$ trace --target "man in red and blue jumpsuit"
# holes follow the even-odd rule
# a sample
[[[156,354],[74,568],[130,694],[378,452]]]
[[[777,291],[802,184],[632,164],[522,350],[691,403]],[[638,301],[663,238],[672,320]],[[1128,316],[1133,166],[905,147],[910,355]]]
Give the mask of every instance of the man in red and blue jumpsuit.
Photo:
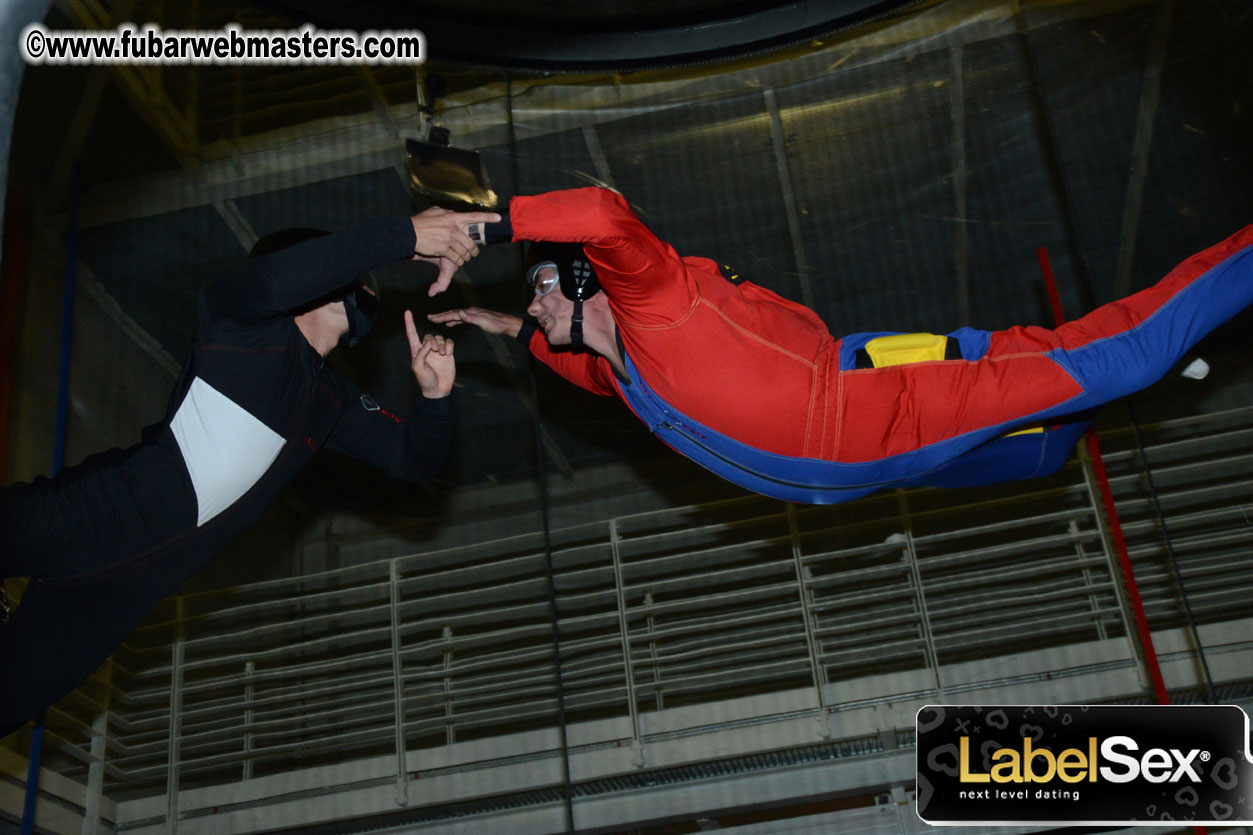
[[[1253,302],[1253,225],[1185,261],[1156,285],[1055,329],[1022,326],[994,332],[965,328],[947,335],[859,333],[835,339],[815,312],[733,275],[708,258],[682,257],[645,227],[618,193],[595,187],[513,198],[506,218],[486,228],[485,240],[578,243],[603,292],[569,293],[569,276],[562,275],[559,294],[532,273],[535,296],[527,311],[538,324],[473,307],[430,316],[448,326],[464,322],[521,339],[532,353],[566,379],[596,394],[619,397],[668,445],[737,484],[782,500],[833,504],[893,486],[969,486],[1051,473],[1063,464],[1095,407],[1144,388],[1163,376],[1196,341]],[[1045,421],[1050,430],[1010,434]],[[580,340],[585,351],[560,350]],[[572,319],[583,338],[571,340]]]

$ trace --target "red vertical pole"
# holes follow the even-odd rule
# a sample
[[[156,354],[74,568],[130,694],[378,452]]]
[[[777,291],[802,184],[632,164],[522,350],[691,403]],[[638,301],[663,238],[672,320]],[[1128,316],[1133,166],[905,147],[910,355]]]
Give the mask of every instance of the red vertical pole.
[[[1141,598],[1118,515],[1095,431],[1090,426],[1086,434],[1087,445],[1092,459],[1094,472],[1099,485],[1112,536],[1137,627],[1139,637],[1155,696],[1159,704],[1166,705],[1170,703]],[[1046,248],[1041,247],[1037,252],[1055,321],[1058,327],[1066,322],[1055,278]]]

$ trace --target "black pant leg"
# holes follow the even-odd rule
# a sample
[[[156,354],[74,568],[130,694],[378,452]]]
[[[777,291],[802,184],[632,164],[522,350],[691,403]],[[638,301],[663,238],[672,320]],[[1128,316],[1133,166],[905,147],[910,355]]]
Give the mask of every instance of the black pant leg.
[[[31,581],[8,626],[0,627],[0,668],[3,672],[3,683],[0,687],[0,737],[7,735],[67,695],[91,675],[121,643],[128,634],[162,598],[166,589],[147,583],[143,577],[127,572],[114,572],[102,580],[85,583],[65,583],[54,581]]]
[[[116,553],[115,549],[102,553],[96,524],[111,524],[110,506],[128,503],[132,499],[116,488],[126,486],[124,466],[139,448],[115,448],[91,455],[77,465],[65,468],[52,477],[39,477],[28,483],[17,483],[0,489],[0,577],[65,577],[94,568]]]
[[[0,489],[0,577],[63,579],[100,572],[125,563],[176,537],[184,536],[196,527],[196,499],[176,445],[171,442],[108,450],[94,455],[54,476]]]
[[[63,565],[70,554],[70,536],[67,521],[71,515],[62,503],[54,479],[41,479],[34,483],[13,485],[0,490],[0,577],[39,577],[48,569]]]

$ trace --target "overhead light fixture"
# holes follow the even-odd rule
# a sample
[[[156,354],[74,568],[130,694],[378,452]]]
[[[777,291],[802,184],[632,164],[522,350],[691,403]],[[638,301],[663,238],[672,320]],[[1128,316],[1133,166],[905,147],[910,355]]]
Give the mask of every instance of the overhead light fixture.
[[[451,146],[451,134],[447,128],[432,124],[436,101],[444,92],[444,83],[440,76],[433,74],[424,80],[418,79],[419,110],[423,115],[423,122],[429,125],[426,139],[405,139],[410,185],[415,194],[436,205],[451,209],[495,209],[498,202],[497,194],[492,190],[478,152]],[[426,94],[429,87],[430,101],[425,103]]]

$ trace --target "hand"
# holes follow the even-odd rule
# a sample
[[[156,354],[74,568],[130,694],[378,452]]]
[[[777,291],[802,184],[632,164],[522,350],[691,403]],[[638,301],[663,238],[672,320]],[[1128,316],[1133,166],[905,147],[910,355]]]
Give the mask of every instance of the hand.
[[[437,278],[428,289],[428,296],[432,297],[448,288],[459,266],[448,258],[414,255],[414,259],[438,265],[439,271]]]
[[[475,307],[456,309],[427,315],[430,321],[452,327],[465,323],[475,325],[485,332],[495,334],[503,334],[512,338],[517,338],[523,321],[520,317]]]
[[[451,392],[455,378],[454,344],[452,340],[438,335],[428,335],[420,339],[410,310],[405,310],[404,315],[406,333],[408,338],[411,357],[411,369],[425,398],[434,399],[445,397]]]
[[[432,207],[411,217],[415,235],[415,257],[423,260],[446,259],[452,263],[451,269],[441,262],[440,280],[444,284],[433,291],[432,295],[445,289],[453,271],[478,253],[478,248],[467,232],[467,226],[474,223],[500,222],[500,214],[485,212],[454,212],[438,207]]]

